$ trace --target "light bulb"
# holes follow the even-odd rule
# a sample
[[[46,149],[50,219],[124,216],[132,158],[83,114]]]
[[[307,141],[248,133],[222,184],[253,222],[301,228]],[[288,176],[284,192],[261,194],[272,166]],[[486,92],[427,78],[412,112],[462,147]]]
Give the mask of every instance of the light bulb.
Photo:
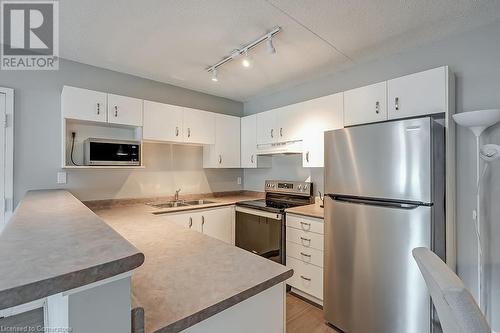
[[[242,63],[243,67],[248,68],[251,66],[251,62],[249,57],[248,54],[247,50],[245,50],[244,53],[244,57],[242,61]]]
[[[218,82],[217,71],[214,67],[212,70],[212,76],[211,80],[214,82]]]
[[[274,54],[276,53],[276,49],[274,48],[272,40],[272,36],[268,36],[267,41],[266,39],[267,50],[269,54]]]

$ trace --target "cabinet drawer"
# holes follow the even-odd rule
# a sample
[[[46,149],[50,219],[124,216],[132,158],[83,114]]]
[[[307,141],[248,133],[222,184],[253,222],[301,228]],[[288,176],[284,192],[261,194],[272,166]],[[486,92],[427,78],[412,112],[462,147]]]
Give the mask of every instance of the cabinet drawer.
[[[294,275],[286,282],[291,286],[315,297],[323,301],[323,269],[314,265],[306,263],[291,257],[287,256],[286,260],[288,268],[294,269]]]
[[[302,261],[308,263],[321,267],[323,267],[323,251],[308,247],[303,246],[292,242],[286,241],[286,255]]]
[[[303,246],[306,248],[313,248],[318,250],[323,251],[324,247],[324,235],[304,231],[289,227],[287,227],[286,234],[286,240]]]
[[[290,215],[286,214],[286,225],[290,227],[302,230],[308,232],[312,232],[320,234],[324,234],[324,225],[323,220],[304,217],[294,215]]]

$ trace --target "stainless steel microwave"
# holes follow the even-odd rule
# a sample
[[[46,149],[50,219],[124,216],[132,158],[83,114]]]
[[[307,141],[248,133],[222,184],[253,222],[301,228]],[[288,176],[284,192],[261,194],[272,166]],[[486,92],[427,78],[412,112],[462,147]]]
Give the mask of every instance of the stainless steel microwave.
[[[141,163],[140,158],[141,154],[140,149],[141,146],[139,141],[117,140],[108,139],[88,138],[84,143],[84,157],[85,165],[108,166],[139,166]]]

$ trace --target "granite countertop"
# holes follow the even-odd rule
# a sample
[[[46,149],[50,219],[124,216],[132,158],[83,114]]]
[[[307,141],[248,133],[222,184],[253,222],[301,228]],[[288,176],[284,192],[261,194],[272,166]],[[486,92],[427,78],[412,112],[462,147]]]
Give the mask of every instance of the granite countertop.
[[[94,210],[100,217],[145,254],[145,263],[132,273],[132,292],[137,304],[144,308],[145,322],[145,332],[179,332],[275,285],[291,277],[294,272],[283,266],[192,230],[181,228],[174,223],[165,220],[165,215],[154,215],[158,210],[144,204],[136,204],[130,206],[114,207]],[[221,203],[228,204],[243,200],[249,200],[248,195],[219,198]]]
[[[144,255],[135,247],[116,232],[71,194],[63,190],[41,190],[39,191],[29,191],[17,208],[11,220],[0,235],[0,309],[15,306],[108,278],[135,269],[143,263]]]
[[[305,216],[324,219],[324,208],[320,207],[320,201],[318,201],[314,204],[308,205],[295,207],[286,209],[286,213],[290,213]]]

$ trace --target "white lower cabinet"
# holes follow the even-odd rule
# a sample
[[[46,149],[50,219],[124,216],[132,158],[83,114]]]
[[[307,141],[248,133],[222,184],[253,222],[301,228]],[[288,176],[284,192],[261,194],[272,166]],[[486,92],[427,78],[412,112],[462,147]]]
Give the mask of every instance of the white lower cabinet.
[[[286,219],[287,228],[286,231],[286,266],[294,270],[294,274],[287,282],[295,291],[301,293],[302,296],[307,297],[316,302],[321,303],[323,299],[323,277],[324,237],[323,219],[301,216],[302,215],[287,214]]]
[[[219,207],[210,209],[192,210],[179,212],[177,213],[165,214],[164,217],[167,221],[174,223],[184,228],[200,232],[206,235],[220,240],[230,244],[234,244],[234,217],[235,215],[234,206],[230,206],[228,207]]]

